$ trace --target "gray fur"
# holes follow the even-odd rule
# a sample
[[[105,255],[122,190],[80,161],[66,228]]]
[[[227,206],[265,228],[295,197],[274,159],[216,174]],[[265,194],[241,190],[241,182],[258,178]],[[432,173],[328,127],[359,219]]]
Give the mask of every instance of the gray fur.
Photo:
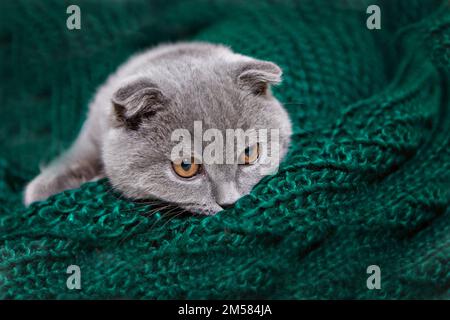
[[[170,154],[174,143],[170,139],[173,130],[183,128],[193,131],[193,121],[202,120],[204,130],[212,127],[220,130],[241,128],[245,129],[280,128],[280,157],[283,158],[288,148],[291,126],[287,113],[267,88],[267,84],[275,84],[281,81],[281,71],[275,64],[254,59],[234,53],[224,46],[202,43],[179,43],[160,46],[132,57],[115,72],[100,88],[90,104],[88,117],[77,140],[65,154],[51,164],[26,187],[24,201],[26,205],[67,189],[78,187],[81,183],[107,175],[114,187],[128,197],[136,199],[160,199],[180,206],[185,209],[206,214],[213,214],[232,204],[242,196],[249,193],[262,177],[257,170],[257,165],[203,165],[203,172],[192,179],[182,179],[175,175],[171,167]]]

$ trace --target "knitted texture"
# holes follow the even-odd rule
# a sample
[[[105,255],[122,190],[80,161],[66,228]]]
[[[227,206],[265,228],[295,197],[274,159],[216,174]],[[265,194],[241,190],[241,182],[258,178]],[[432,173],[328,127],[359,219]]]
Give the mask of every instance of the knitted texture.
[[[369,299],[450,298],[450,135],[449,78],[450,18],[448,1],[307,1],[85,1],[1,1],[0,14],[0,142],[0,298],[181,298]],[[48,161],[70,145],[84,120],[86,108],[98,85],[129,55],[162,41],[194,39],[229,44],[234,51],[275,62],[284,70],[284,82],[273,91],[288,110],[294,126],[291,150],[276,175],[264,178],[248,196],[241,198],[234,207],[213,216],[175,216],[142,203],[131,202],[112,191],[107,180],[84,184],[81,188],[64,192],[25,209],[21,203],[23,185],[37,173],[40,161]],[[81,30],[66,29],[67,5],[78,4],[81,9]],[[382,30],[366,29],[367,5],[380,5]],[[381,290],[367,290],[367,269],[371,264],[381,267]],[[81,290],[69,290],[66,286],[68,265],[81,267]]]

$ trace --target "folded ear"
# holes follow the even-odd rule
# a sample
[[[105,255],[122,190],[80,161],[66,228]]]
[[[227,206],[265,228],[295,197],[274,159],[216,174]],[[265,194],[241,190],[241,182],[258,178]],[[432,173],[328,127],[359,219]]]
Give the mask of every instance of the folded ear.
[[[151,116],[163,107],[167,100],[161,90],[147,78],[140,78],[129,82],[124,85],[113,94],[112,100],[114,111],[114,123],[118,126],[124,126],[133,130],[137,130],[142,121],[143,117]]]
[[[240,86],[245,89],[250,90],[257,95],[266,95],[270,84],[277,84],[281,82],[281,78],[282,72],[281,68],[275,64],[271,62],[258,60],[251,60],[246,62],[241,62],[238,71],[238,75],[237,79]]]

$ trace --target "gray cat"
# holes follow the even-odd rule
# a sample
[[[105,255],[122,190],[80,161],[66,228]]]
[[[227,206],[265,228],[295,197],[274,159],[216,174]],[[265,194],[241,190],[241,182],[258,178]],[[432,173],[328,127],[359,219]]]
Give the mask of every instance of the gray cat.
[[[24,201],[27,205],[65,190],[79,187],[82,183],[107,176],[114,188],[127,197],[134,199],[159,199],[190,211],[205,214],[213,214],[231,205],[242,196],[249,193],[264,175],[258,170],[259,144],[247,147],[243,155],[246,159],[243,163],[229,164],[200,164],[184,159],[178,162],[170,157],[175,144],[170,137],[175,129],[183,128],[193,133],[195,121],[201,121],[204,129],[215,128],[223,133],[228,128],[245,130],[274,129],[279,130],[280,162],[287,152],[291,133],[291,123],[285,110],[270,92],[270,85],[281,82],[281,69],[273,63],[259,60],[234,53],[228,48],[220,45],[196,42],[162,45],[131,57],[99,88],[89,107],[89,114],[76,141],[67,152],[54,161],[26,186]]]

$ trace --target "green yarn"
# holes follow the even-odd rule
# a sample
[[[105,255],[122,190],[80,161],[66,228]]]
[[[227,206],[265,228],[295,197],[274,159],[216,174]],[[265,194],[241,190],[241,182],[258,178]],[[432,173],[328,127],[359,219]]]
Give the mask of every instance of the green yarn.
[[[2,1],[0,7],[0,143],[0,298],[206,298],[371,299],[450,298],[450,136],[449,79],[450,15],[447,1],[378,1],[382,15],[382,30],[366,29],[367,1],[142,1],[47,1]],[[23,185],[37,173],[40,160],[49,161],[71,143],[84,120],[86,107],[97,86],[129,55],[161,41],[195,39],[228,44],[236,51],[278,63],[284,70],[284,83],[273,90],[288,110],[294,125],[292,148],[277,175],[264,179],[232,208],[210,217],[184,215],[176,218],[142,203],[133,203],[114,193],[106,180],[85,184],[79,189],[67,191],[24,209],[20,202]],[[66,6],[75,3],[82,8],[81,30],[71,31],[66,28]],[[69,290],[66,286],[68,265],[80,265],[82,290]],[[367,290],[367,266],[378,265],[381,269],[381,290]]]

